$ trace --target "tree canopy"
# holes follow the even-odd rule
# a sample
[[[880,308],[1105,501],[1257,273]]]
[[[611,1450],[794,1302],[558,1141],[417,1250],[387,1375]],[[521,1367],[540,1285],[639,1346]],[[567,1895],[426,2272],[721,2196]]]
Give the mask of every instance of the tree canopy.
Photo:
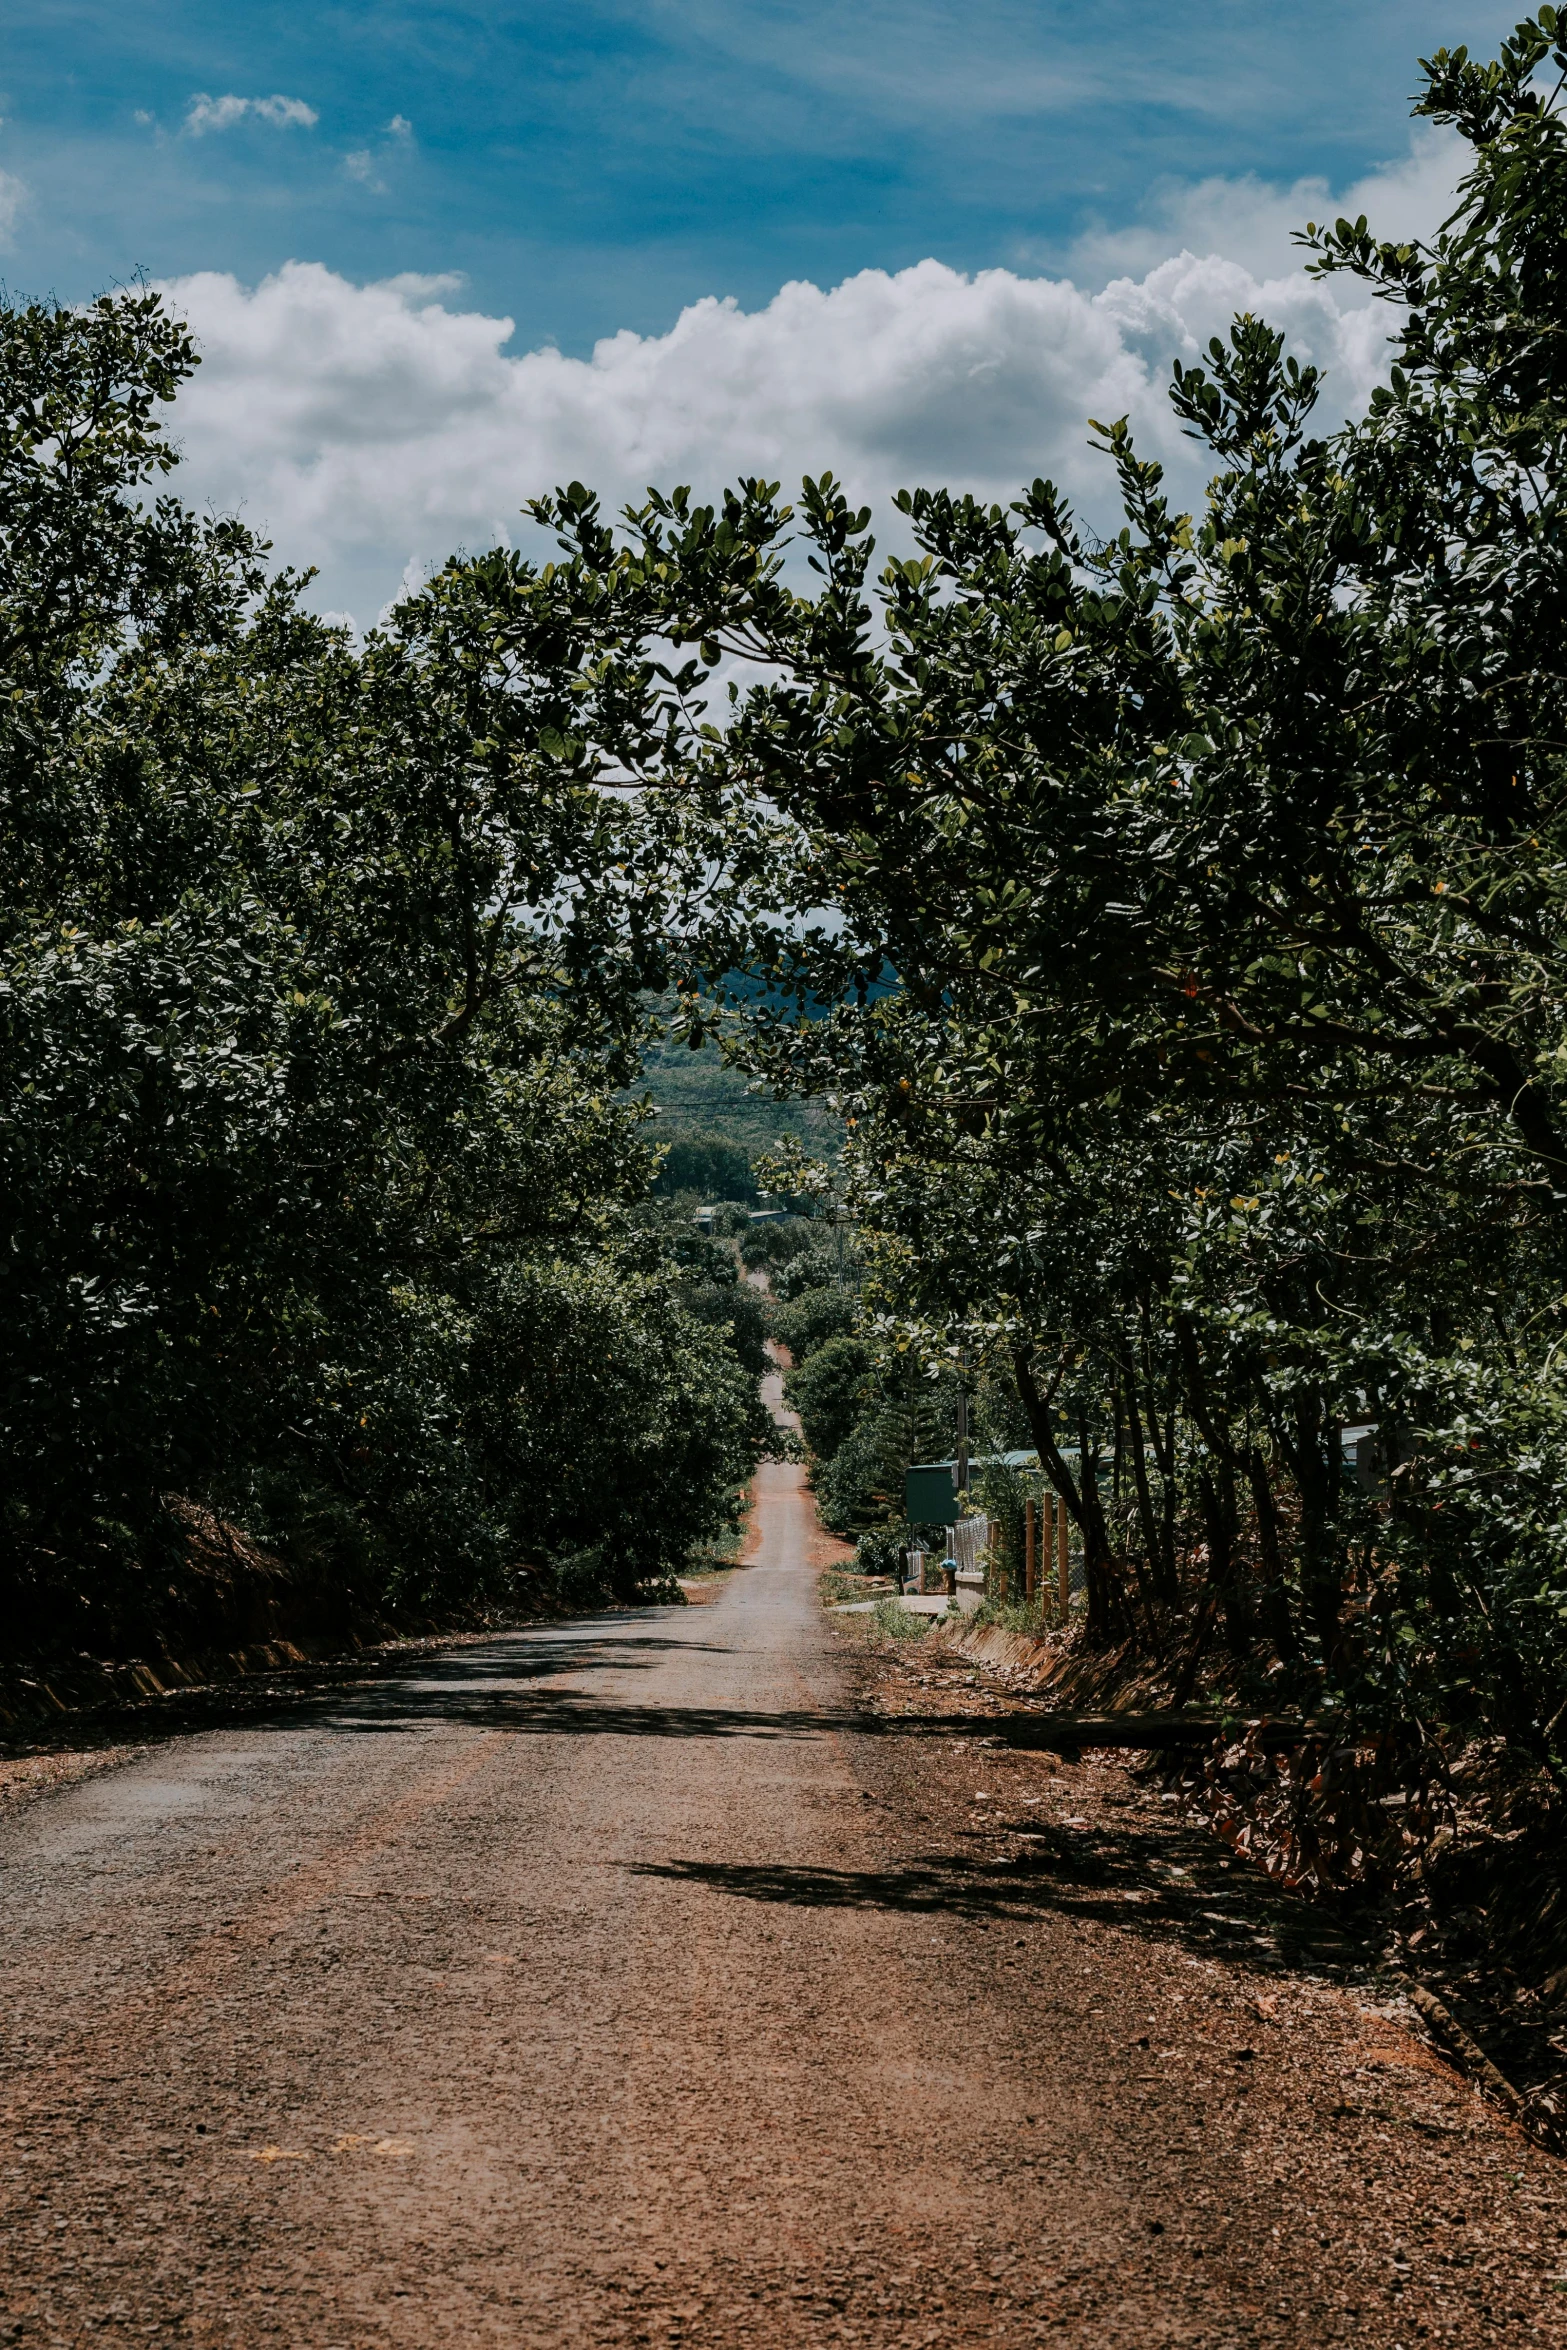
[[[746,1004],[752,1064],[797,1094],[830,1094],[849,1121],[852,1190],[870,1243],[870,1305],[885,1348],[1005,1371],[1083,1540],[1091,1633],[1193,1656],[1217,1625],[1238,1655],[1271,1655],[1311,1701],[1394,1722],[1487,1721],[1560,1773],[1567,1641],[1564,1221],[1567,1187],[1564,914],[1567,910],[1566,147],[1563,28],[1546,8],[1483,64],[1459,49],[1428,61],[1418,111],[1468,143],[1455,212],[1430,241],[1382,241],[1364,219],[1303,229],[1311,268],[1356,277],[1388,314],[1389,371],[1363,417],[1320,431],[1318,376],[1250,315],[1171,380],[1172,405],[1212,468],[1203,510],[1179,513],[1122,420],[1093,427],[1120,489],[1124,526],[1100,541],[1042,479],[1006,508],[935,488],[899,498],[913,550],[873,570],[870,518],[826,475],[789,502],[753,479],[712,507],[656,492],[615,531],[577,484],[534,509],[562,541],[547,593],[573,625],[590,613],[628,697],[655,641],[692,649],[700,664],[646,774],[751,798],[710,967],[765,972],[772,992]],[[694,711],[696,688],[723,656],[762,668],[720,727]]]
[[[701,807],[630,796],[569,731],[582,707],[582,639],[524,618],[501,640],[494,613],[519,592],[505,559],[455,564],[360,644],[304,608],[301,588],[239,524],[200,520],[159,487],[174,463],[159,417],[196,360],[185,330],[151,294],[130,293],[73,312],[43,304],[0,311],[0,1186],[7,1205],[0,1306],[9,1339],[0,1380],[0,1538],[19,1629],[103,1634],[156,1583],[160,1546],[179,1539],[171,1504],[195,1498],[372,1600],[504,1593],[520,1566],[570,1562],[611,1589],[658,1581],[722,1524],[759,1443],[754,1383],[723,1326],[692,1312],[687,1278],[664,1240],[632,1214],[658,1164],[630,1084],[699,853]]]
[[[841,1523],[896,1509],[896,1454],[930,1438],[929,1398],[965,1377],[1009,1397],[1079,1532],[1089,1641],[1137,1643],[1187,1687],[1209,1642],[1307,1705],[1416,1743],[1453,1725],[1494,1729],[1561,1783],[1567,1698],[1567,530],[1567,45],[1544,8],[1486,62],[1446,50],[1426,63],[1418,111],[1467,145],[1455,211],[1430,240],[1384,241],[1364,219],[1302,229],[1310,268],[1358,280],[1389,326],[1387,381],[1346,426],[1319,426],[1320,381],[1264,319],[1243,315],[1169,390],[1211,473],[1201,511],[1180,513],[1122,419],[1093,426],[1124,515],[1103,540],[1041,479],[1005,507],[936,487],[900,497],[905,551],[875,566],[870,520],[826,474],[790,501],[756,478],[707,506],[676,486],[610,523],[581,483],[535,503],[560,560],[458,559],[360,645],[315,617],[239,525],[198,521],[159,489],[171,459],[156,419],[195,356],[153,297],[6,312],[0,522],[4,848],[0,1170],[11,1211],[3,1438],[13,1571],[46,1580],[66,1551],[144,1558],[167,1494],[196,1494],[272,1538],[475,1587],[532,1546],[629,1584],[699,1539],[756,1450],[754,1326],[722,1277],[639,1208],[655,1169],[631,1086],[652,993],[674,991],[676,1038],[702,1048],[727,1001],[749,1068],[780,1095],[831,1102],[850,1137],[842,1169],[763,1174],[777,1190],[846,1189],[857,1218],[857,1301],[799,1325],[797,1389]],[[743,664],[723,712],[705,706],[721,661]]]

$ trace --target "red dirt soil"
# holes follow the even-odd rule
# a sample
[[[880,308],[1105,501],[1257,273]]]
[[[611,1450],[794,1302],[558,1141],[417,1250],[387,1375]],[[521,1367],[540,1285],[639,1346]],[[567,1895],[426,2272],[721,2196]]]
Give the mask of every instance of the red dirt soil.
[[[1313,1943],[1113,1766],[989,1748],[985,1720],[877,1717],[860,1701],[858,1651],[815,1601],[812,1506],[797,1468],[769,1466],[758,1476],[759,1549],[712,1605],[545,1625],[455,1649],[389,1678],[164,1743],[13,1811],[0,1828],[0,1958],[7,1982],[0,2338],[26,2344],[395,2345],[1064,2345],[1077,2350],[1563,2340],[1563,2174],[1428,2055],[1338,1951]]]

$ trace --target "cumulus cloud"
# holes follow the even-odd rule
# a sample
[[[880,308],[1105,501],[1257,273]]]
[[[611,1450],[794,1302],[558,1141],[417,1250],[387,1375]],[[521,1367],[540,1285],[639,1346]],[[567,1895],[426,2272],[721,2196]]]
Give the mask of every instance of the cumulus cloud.
[[[413,138],[413,126],[408,118],[399,113],[394,115],[383,127],[383,143],[378,153],[367,147],[344,153],[342,164],[344,174],[377,195],[388,193],[388,185],[381,175],[381,165],[397,158],[410,148]]]
[[[1091,231],[1078,240],[1069,256],[1073,275],[1091,282],[1110,274],[1148,272],[1174,249],[1223,255],[1265,280],[1298,269],[1303,257],[1293,235],[1308,222],[1366,215],[1376,233],[1386,238],[1429,237],[1452,208],[1455,187],[1469,150],[1455,131],[1421,126],[1406,157],[1378,168],[1335,194],[1323,178],[1303,178],[1284,188],[1251,175],[1239,178],[1212,177],[1196,183],[1167,182],[1155,188],[1137,224],[1112,232]],[[1340,281],[1340,300],[1355,298],[1346,281]]]
[[[0,169],[0,244],[10,244],[18,220],[27,201],[28,191],[24,182],[18,177]]]
[[[1163,458],[1179,496],[1200,497],[1199,459],[1170,416],[1165,390],[1171,356],[1193,357],[1243,309],[1287,329],[1294,352],[1328,370],[1328,413],[1356,410],[1385,367],[1388,314],[1339,281],[1313,282],[1260,231],[1242,255],[1183,248],[1088,291],[1072,280],[994,269],[969,277],[931,259],[894,274],[870,269],[829,290],[792,282],[755,312],[718,297],[692,303],[663,335],[615,334],[578,359],[547,347],[515,351],[516,322],[455,305],[458,280],[408,276],[358,285],[318,264],[293,262],[252,289],[216,272],[180,279],[165,290],[196,331],[205,364],[177,406],[187,489],[268,529],[286,560],[320,563],[329,600],[370,616],[412,562],[412,576],[456,547],[521,541],[523,500],[571,477],[595,485],[611,506],[681,481],[709,495],[743,474],[793,481],[830,466],[857,497],[881,506],[897,486],[942,482],[1004,499],[1040,472],[1058,480],[1091,521],[1110,522],[1113,488],[1105,462],[1087,449],[1087,418],[1131,415],[1143,451]],[[1408,208],[1441,214],[1440,171],[1424,153],[1409,167]],[[1194,190],[1192,220],[1219,199]]]
[[[276,128],[313,127],[319,122],[318,112],[301,99],[278,94],[254,99],[231,94],[213,97],[205,93],[195,93],[189,102],[184,128],[192,136],[227,130],[246,118],[256,119]]]

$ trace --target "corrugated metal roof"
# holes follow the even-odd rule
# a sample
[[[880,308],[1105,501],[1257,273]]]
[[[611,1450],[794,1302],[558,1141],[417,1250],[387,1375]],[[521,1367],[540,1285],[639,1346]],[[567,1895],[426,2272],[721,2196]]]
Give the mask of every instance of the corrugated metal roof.
[[[1037,1450],[1026,1448],[982,1455],[973,1453],[969,1457],[970,1470],[990,1466],[1005,1466],[1009,1468],[1039,1468],[1040,1462]],[[924,1468],[955,1472],[958,1464],[955,1456],[944,1461],[912,1464],[910,1468]],[[1064,1459],[1076,1459],[1078,1454],[1077,1445],[1062,1445],[1057,1448]]]

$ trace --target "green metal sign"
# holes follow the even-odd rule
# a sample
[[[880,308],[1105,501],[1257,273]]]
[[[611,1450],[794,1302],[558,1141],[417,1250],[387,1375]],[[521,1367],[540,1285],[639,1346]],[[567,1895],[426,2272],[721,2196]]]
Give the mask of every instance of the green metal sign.
[[[913,1524],[945,1524],[953,1522],[956,1516],[956,1495],[952,1467],[947,1464],[910,1466],[905,1473],[905,1516]]]

